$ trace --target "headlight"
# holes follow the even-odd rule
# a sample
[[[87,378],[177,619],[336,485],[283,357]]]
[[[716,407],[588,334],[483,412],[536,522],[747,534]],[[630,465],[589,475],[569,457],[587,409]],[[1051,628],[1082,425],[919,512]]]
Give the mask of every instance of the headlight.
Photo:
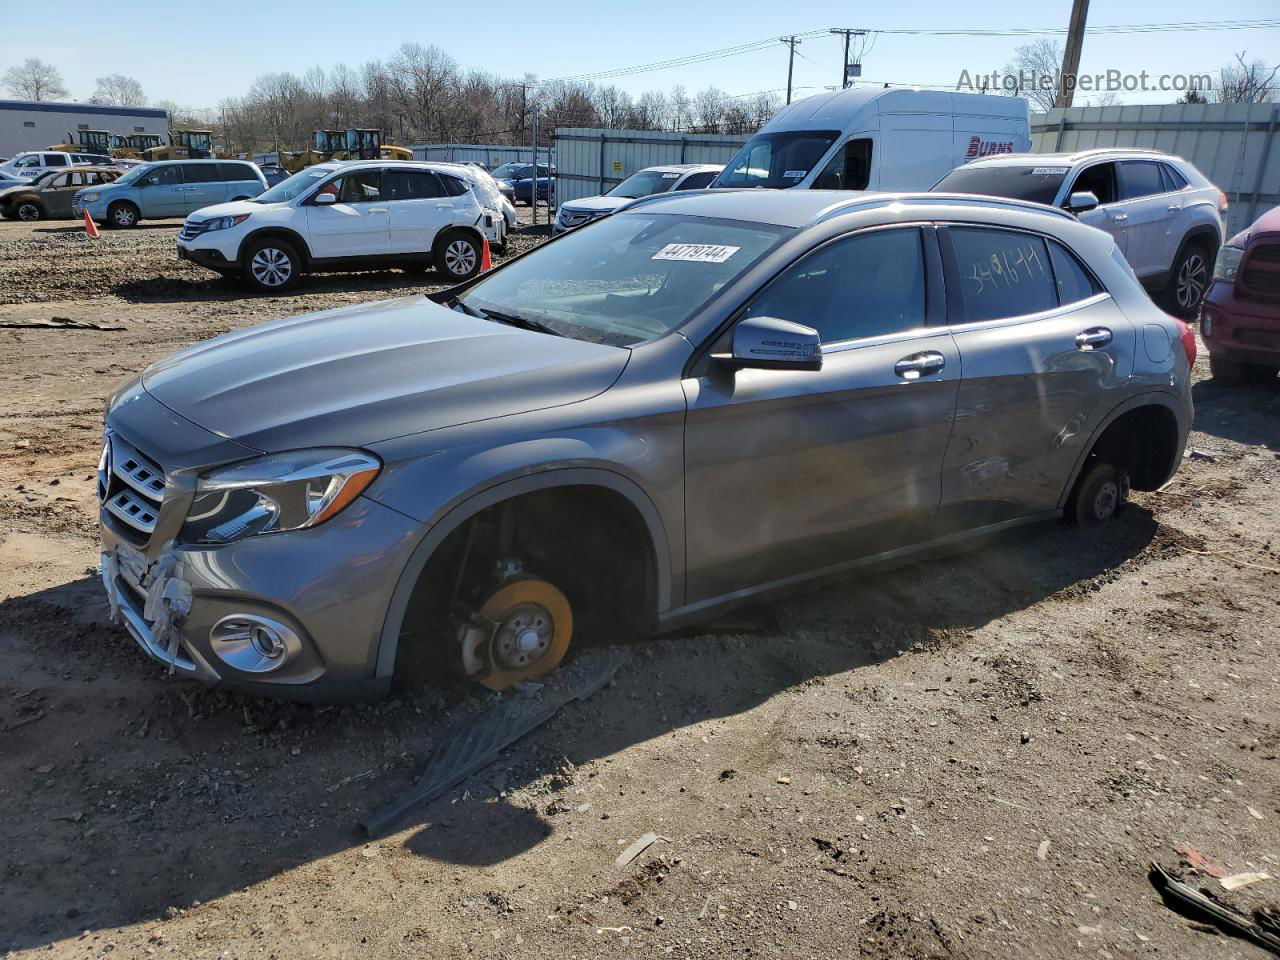
[[[224,216],[204,221],[205,227],[205,232],[227,229],[240,224],[249,218],[250,214],[244,214],[233,216]]]
[[[78,199],[82,202],[96,202],[101,198],[101,194],[97,192],[92,192],[81,195]]]
[[[1234,281],[1238,267],[1244,252],[1243,248],[1228,245],[1224,245],[1220,249],[1215,265],[1213,278],[1226,281]]]
[[[345,509],[374,479],[382,466],[377,458],[362,451],[328,448],[274,454],[220,468],[201,476],[180,537],[185,543],[226,543],[255,535],[316,527]]]

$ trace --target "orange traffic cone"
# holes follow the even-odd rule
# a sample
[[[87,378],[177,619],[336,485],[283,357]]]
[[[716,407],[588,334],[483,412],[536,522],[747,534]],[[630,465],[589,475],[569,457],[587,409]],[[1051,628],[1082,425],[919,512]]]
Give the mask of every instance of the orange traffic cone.
[[[490,246],[488,239],[484,238],[483,242],[480,272],[486,272],[492,269],[492,262]]]
[[[85,233],[91,238],[98,239],[100,235],[99,230],[92,218],[87,208],[83,214],[84,225]]]

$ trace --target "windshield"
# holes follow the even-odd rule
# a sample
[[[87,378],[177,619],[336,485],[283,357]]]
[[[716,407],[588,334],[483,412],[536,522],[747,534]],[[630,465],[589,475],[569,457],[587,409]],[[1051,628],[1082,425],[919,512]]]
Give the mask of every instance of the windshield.
[[[1042,166],[1020,166],[1004,165],[982,166],[962,166],[948,173],[931,188],[932,192],[971,194],[1026,200],[1046,204],[1052,204],[1069,169],[1067,165],[1046,164]]]
[[[114,182],[123,185],[129,185],[135,182],[151,170],[155,168],[156,164],[141,164],[130,169]]]
[[[491,175],[496,179],[512,179],[518,177],[518,172],[522,170],[529,165],[517,162],[509,162],[503,164],[492,171]]]
[[[608,192],[607,196],[635,199],[669,191],[679,178],[679,174],[675,172],[641,171],[626,179]]]
[[[656,214],[617,215],[567,234],[561,239],[506,266],[461,295],[458,299],[469,310],[505,314],[548,327],[551,331],[572,338],[624,347],[663,336],[681,325],[707,301],[790,232],[788,228],[751,222]]]
[[[327,165],[309,167],[293,175],[258,195],[251,202],[266,204],[286,202],[292,200],[318,184],[321,180],[339,168]]]
[[[717,187],[744,187],[785,188],[799,183],[819,161],[839,136],[838,131],[792,131],[757,135],[750,140],[726,166],[713,185]]]

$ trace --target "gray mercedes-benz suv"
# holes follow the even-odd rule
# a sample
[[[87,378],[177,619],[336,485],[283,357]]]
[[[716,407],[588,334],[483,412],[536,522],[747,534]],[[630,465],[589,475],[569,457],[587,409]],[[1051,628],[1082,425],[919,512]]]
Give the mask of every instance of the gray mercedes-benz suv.
[[[284,319],[199,343],[150,367],[109,400],[100,475],[103,575],[114,613],[150,654],[183,675],[273,694],[332,698],[383,693],[395,677],[450,670],[500,688],[555,668],[573,639],[669,628],[771,590],[1031,521],[1065,516],[1087,525],[1108,520],[1132,488],[1158,489],[1178,466],[1193,413],[1188,378],[1196,344],[1187,327],[1153,307],[1110,236],[1044,205],[969,196],[728,191],[649,198],[442,293]]]

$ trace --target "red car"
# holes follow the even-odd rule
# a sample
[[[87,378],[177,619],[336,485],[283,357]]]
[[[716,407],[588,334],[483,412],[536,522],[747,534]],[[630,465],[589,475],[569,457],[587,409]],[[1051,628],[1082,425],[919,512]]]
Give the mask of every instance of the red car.
[[[1259,382],[1273,379],[1280,370],[1280,206],[1263,215],[1249,228],[1233,237],[1219,252],[1210,288],[1203,302],[1201,317],[1201,334],[1209,354],[1213,378],[1226,382]]]

